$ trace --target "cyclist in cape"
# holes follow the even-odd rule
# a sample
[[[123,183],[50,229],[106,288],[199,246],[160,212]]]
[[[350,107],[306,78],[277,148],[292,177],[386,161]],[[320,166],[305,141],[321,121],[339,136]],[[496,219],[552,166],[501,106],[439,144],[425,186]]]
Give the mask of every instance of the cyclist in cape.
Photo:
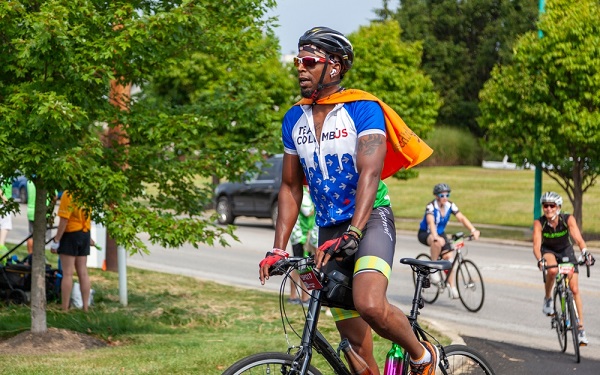
[[[480,235],[480,231],[476,229],[470,221],[464,214],[460,212],[456,204],[449,200],[451,189],[449,185],[445,183],[439,183],[434,186],[433,191],[435,199],[426,205],[425,212],[418,231],[418,240],[423,244],[430,247],[430,255],[432,260],[437,260],[441,252],[444,259],[450,259],[452,255],[450,243],[445,231],[447,225],[452,215],[469,230],[476,241]],[[459,298],[458,290],[454,284],[454,278],[450,275],[449,282],[452,294],[452,298]],[[438,284],[441,281],[439,272],[430,275],[431,282]]]
[[[569,278],[569,283],[579,315],[579,344],[584,346],[589,343],[583,326],[584,320],[583,305],[578,282],[579,277],[578,264],[574,251],[572,241],[576,242],[581,252],[580,259],[587,259],[592,264],[596,261],[587,250],[586,244],[580,232],[575,219],[571,214],[561,213],[563,198],[555,192],[545,192],[540,199],[543,210],[543,215],[533,222],[533,253],[541,271],[543,265],[542,261],[545,260],[546,267],[557,265],[557,261],[565,257],[569,257],[569,262],[575,265],[574,273]],[[554,310],[551,295],[558,268],[547,268],[547,276],[545,284],[545,294],[543,308],[543,313],[547,315],[554,315]]]
[[[353,301],[356,310],[331,309],[340,336],[349,340],[352,346],[367,363],[374,374],[380,374],[373,354],[372,329],[381,336],[404,347],[412,359],[411,374],[434,374],[438,363],[438,349],[430,343],[422,343],[416,338],[404,313],[387,301],[386,292],[391,271],[396,239],[395,227],[387,187],[381,180],[387,176],[388,158],[398,161],[406,167],[411,167],[431,154],[431,149],[414,134],[390,108],[370,94],[359,90],[347,90],[340,86],[341,80],[352,66],[354,55],[353,46],[343,34],[325,27],[314,27],[299,38],[299,52],[294,61],[297,68],[300,91],[303,99],[289,110],[284,117],[282,128],[284,155],[281,190],[278,197],[279,211],[275,234],[274,247],[260,263],[259,276],[262,284],[269,278],[269,268],[279,260],[289,255],[283,250],[297,217],[302,198],[302,183],[306,179],[316,211],[315,219],[319,229],[318,240],[320,245],[315,255],[316,263],[326,274],[336,269],[352,278]],[[393,126],[407,129],[406,147],[401,152],[387,151],[386,130],[389,121]],[[403,151],[411,155],[402,159]]]

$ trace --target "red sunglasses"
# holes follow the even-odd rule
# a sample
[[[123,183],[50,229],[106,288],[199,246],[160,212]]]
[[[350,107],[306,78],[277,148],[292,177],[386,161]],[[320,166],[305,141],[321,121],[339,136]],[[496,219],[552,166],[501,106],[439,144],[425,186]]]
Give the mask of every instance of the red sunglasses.
[[[305,66],[306,68],[310,68],[315,67],[317,63],[324,63],[328,60],[327,59],[322,57],[309,56],[299,57],[295,56],[293,62],[294,60],[294,65],[297,67],[301,64]]]

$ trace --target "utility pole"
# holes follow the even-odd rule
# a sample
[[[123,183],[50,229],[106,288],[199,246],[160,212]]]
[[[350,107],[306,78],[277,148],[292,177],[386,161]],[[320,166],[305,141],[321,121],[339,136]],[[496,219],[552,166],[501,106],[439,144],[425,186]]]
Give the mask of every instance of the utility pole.
[[[534,191],[533,220],[536,220],[541,214],[541,207],[540,200],[542,192],[542,166],[540,161],[537,166],[535,164],[535,170]],[[539,0],[539,17],[541,20],[541,17],[545,11],[545,0]],[[539,29],[538,30],[539,39],[543,37],[543,32]]]

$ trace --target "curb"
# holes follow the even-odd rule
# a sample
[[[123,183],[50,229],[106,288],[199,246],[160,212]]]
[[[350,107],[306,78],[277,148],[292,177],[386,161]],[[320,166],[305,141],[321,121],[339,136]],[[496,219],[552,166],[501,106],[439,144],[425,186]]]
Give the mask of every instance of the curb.
[[[467,345],[462,338],[456,330],[448,328],[448,327],[435,320],[422,319],[426,324],[430,326],[437,331],[451,339],[451,344],[454,345]]]

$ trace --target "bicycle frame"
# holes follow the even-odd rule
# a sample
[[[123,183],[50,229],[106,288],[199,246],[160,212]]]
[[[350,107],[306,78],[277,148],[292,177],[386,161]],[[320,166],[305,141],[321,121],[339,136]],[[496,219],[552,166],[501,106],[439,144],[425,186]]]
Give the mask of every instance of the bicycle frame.
[[[551,266],[547,266],[543,263],[543,274],[545,282],[547,276],[546,273],[549,268],[559,268],[555,278],[555,285],[552,292],[552,296],[554,299],[554,314],[551,321],[552,328],[557,331],[561,352],[565,352],[567,347],[567,334],[570,330],[573,338],[573,348],[576,362],[580,363],[580,355],[578,338],[579,332],[578,324],[579,320],[579,315],[572,291],[569,284],[574,265],[567,262],[569,258],[564,258],[562,263]]]
[[[314,349],[329,363],[335,374],[342,375],[352,375],[338,353],[329,343],[323,335],[317,329],[322,304],[321,299],[321,290],[316,289],[311,292],[311,296],[301,337],[299,348],[295,355],[291,370],[291,374],[305,374],[310,366]],[[427,276],[430,272],[415,270],[417,273],[417,286],[415,289],[410,313],[407,317],[414,333],[420,340],[428,340],[431,336],[418,323],[419,310],[424,307],[424,303],[421,297],[422,289],[425,283],[429,283]],[[435,263],[440,264],[440,269],[450,269],[450,261],[439,261]],[[440,356],[442,359],[444,367],[448,366],[447,359],[440,344]],[[409,356],[405,356],[405,373],[407,373],[409,366]],[[288,354],[291,354],[293,347],[288,348]],[[445,374],[445,369],[441,371]]]
[[[448,272],[444,272],[443,275],[442,280],[444,284],[444,287],[448,285],[450,278],[457,270],[458,266],[463,260],[462,248],[464,247],[464,241],[461,237],[461,239],[452,244],[452,248],[446,252],[442,251],[440,254],[440,258],[444,254],[448,253],[453,252],[455,253],[454,257],[452,261],[452,266]],[[458,247],[457,245],[458,242]]]
[[[569,278],[565,275],[559,273],[556,278],[556,285],[555,287],[558,291],[561,296],[561,308],[564,315],[566,309],[568,308],[567,304],[567,300],[574,304],[574,297],[569,285]],[[575,305],[576,318],[578,321],[578,313],[577,308]],[[572,322],[567,321],[567,328],[569,329]]]
[[[305,374],[310,364],[312,357],[312,347],[327,361],[334,371],[335,374],[342,375],[352,375],[339,355],[320,332],[318,331],[317,327],[322,303],[320,298],[321,290],[313,290],[307,312],[307,317],[304,326],[299,350],[295,355],[292,371],[301,371],[297,374]],[[426,331],[422,329],[418,322],[419,310],[425,306],[421,298],[422,288],[425,283],[430,283],[426,272],[417,271],[417,286],[415,289],[410,313],[407,317],[414,333],[419,339],[428,341],[431,336]],[[448,368],[448,362],[442,346],[440,344],[440,357],[442,361],[442,373],[446,373],[445,368]],[[404,361],[404,372],[407,373],[409,366],[409,356],[405,356]],[[443,261],[439,263],[443,268],[449,269],[449,261]]]
[[[414,333],[419,339],[429,341],[427,335],[431,336],[421,328],[417,321],[420,309],[424,307],[424,302],[421,296],[423,287],[424,288],[430,287],[430,282],[428,277],[429,273],[422,270],[416,269],[413,266],[413,272],[417,272],[417,280],[412,302],[410,313],[407,317]],[[444,351],[444,347],[439,345],[441,365],[440,367],[444,375],[446,375],[446,368],[448,368],[448,361]],[[409,355],[404,355],[404,368],[406,373],[409,366]],[[445,267],[451,270],[454,268],[455,262],[452,262],[449,268],[446,263]],[[450,261],[441,261],[445,263]]]
[[[284,310],[283,299],[287,280],[294,269],[302,270],[301,278],[308,289],[312,289],[310,302],[306,311],[301,335],[293,329],[289,319],[287,323],[300,339],[300,345],[293,345],[288,341],[288,353],[271,352],[257,353],[241,359],[225,370],[224,374],[229,375],[254,374],[257,369],[261,373],[283,373],[291,375],[322,374],[311,362],[315,350],[329,365],[336,375],[351,375],[351,372],[342,359],[340,347],[336,351],[322,334],[317,329],[318,322],[321,310],[323,293],[329,293],[322,286],[327,286],[329,276],[313,268],[314,263],[303,258],[294,257],[285,259],[271,268],[270,275],[285,275],[280,291],[280,306]],[[440,356],[440,364],[438,368],[444,375],[461,373],[465,367],[476,369],[482,374],[493,375],[493,371],[485,359],[475,350],[463,345],[450,345],[444,348],[437,339],[421,328],[417,320],[420,309],[424,307],[424,301],[421,294],[423,289],[430,286],[429,275],[432,271],[449,270],[453,264],[448,261],[427,261],[410,258],[401,258],[400,263],[410,265],[417,277],[417,283],[408,320],[415,335],[420,340],[429,341],[439,348]],[[409,356],[405,355],[402,375],[406,375],[410,371]],[[282,322],[286,331],[286,324],[282,309]],[[346,344],[344,339],[341,345]]]
[[[307,372],[312,358],[312,351],[313,347],[330,365],[337,375],[352,375],[340,358],[340,357],[322,334],[318,331],[317,327],[321,309],[321,290],[312,290],[311,295],[300,343],[299,349],[295,356],[291,374],[304,374]],[[288,349],[288,353],[291,354],[290,352],[293,347]]]

